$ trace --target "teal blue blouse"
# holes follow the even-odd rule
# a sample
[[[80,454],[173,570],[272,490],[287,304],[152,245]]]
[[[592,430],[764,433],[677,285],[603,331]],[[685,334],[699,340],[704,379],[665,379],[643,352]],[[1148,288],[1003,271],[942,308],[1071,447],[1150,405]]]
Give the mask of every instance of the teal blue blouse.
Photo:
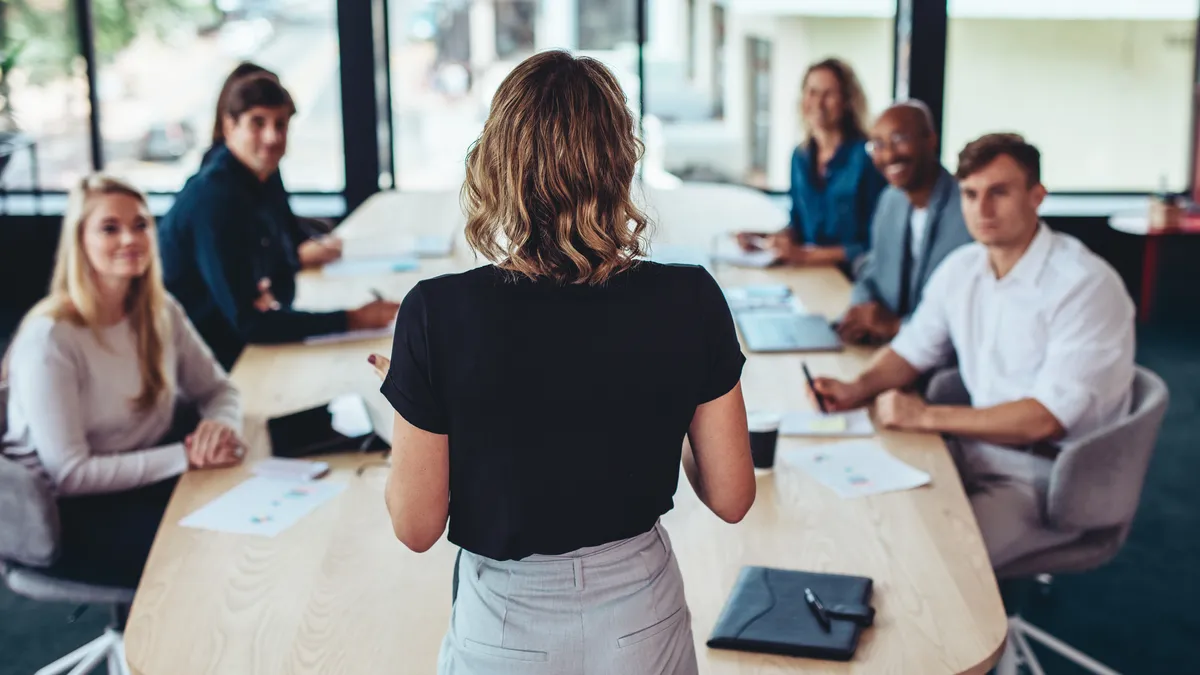
[[[855,139],[842,143],[827,166],[823,176],[818,179],[815,160],[816,146],[811,142],[797,148],[793,154],[791,172],[792,183],[790,192],[792,199],[790,226],[796,242],[821,246],[843,246],[850,264],[870,250],[870,223],[879,196],[887,182],[876,169],[865,148],[865,139]]]

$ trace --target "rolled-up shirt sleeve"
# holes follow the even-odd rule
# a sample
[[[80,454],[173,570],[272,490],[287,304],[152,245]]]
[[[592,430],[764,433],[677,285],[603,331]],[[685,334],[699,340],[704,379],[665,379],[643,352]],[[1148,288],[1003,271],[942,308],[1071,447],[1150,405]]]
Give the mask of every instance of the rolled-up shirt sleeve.
[[[1068,432],[1094,407],[1098,393],[1108,391],[1113,387],[1128,387],[1133,378],[1134,334],[1134,307],[1119,280],[1113,274],[1089,278],[1079,290],[1065,294],[1064,302],[1054,311],[1049,328],[1046,355],[1035,379],[1031,397],[1045,407]]]
[[[401,304],[397,317],[389,371],[380,390],[397,413],[414,426],[434,434],[449,434],[449,423],[446,409],[438,395],[433,380],[429,351],[427,307],[419,283],[407,295]]]
[[[889,346],[894,352],[919,371],[927,371],[943,363],[953,350],[950,335],[946,301],[955,272],[944,261],[931,276],[924,290],[922,300],[908,322],[903,324],[898,334]]]

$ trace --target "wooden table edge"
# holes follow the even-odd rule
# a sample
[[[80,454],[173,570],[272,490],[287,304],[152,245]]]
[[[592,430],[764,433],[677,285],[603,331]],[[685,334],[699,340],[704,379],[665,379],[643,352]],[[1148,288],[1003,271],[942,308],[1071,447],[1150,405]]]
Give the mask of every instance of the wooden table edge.
[[[960,675],[985,675],[991,671],[1000,660],[1008,644],[1008,634],[1006,629],[1004,636],[1001,639],[999,644],[991,654],[977,665],[961,673]],[[145,675],[140,673],[136,675]]]

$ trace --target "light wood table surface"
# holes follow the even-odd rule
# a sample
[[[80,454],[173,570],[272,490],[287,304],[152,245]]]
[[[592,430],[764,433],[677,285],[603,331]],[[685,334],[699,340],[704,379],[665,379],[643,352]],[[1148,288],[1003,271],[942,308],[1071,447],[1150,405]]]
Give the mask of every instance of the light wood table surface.
[[[998,658],[1006,635],[1006,616],[976,523],[951,460],[940,439],[928,435],[881,433],[878,438],[891,453],[934,477],[926,488],[844,501],[797,470],[781,466],[759,478],[757,502],[741,524],[727,525],[708,512],[682,477],[673,511],[663,517],[676,548],[691,609],[701,674],[750,675],[785,673],[985,673]],[[374,456],[346,455],[329,459],[335,470],[327,480],[348,482],[345,492],[273,539],[182,528],[177,521],[248,477],[248,468],[185,474],[174,493],[137,593],[125,637],[128,662],[139,675],[232,675],[434,673],[439,645],[448,624],[454,547],[444,539],[423,555],[410,553],[392,534],[382,497],[386,471]],[[709,650],[704,645],[741,566],[760,565],[869,576],[875,580],[876,626],[865,631],[854,661],[840,663]],[[369,352],[390,352],[390,339],[326,345],[250,347],[232,371],[245,400],[250,463],[269,454],[265,418],[325,402],[335,394],[360,391],[385,417],[390,413],[366,358]],[[400,299],[417,280],[478,265],[460,237],[463,220],[454,193],[383,193],[372,198],[348,218],[338,232],[360,244],[416,234],[458,231],[454,257],[423,261],[420,271],[376,277],[326,277],[318,273],[301,274],[299,304],[313,309],[352,306],[369,300],[371,288]],[[765,196],[746,188],[688,185],[640,197],[658,226],[655,242],[709,249],[716,234],[737,229],[773,229],[786,218]],[[718,266],[721,284],[789,283],[810,310],[836,317],[848,302],[849,284],[835,269],[749,270]],[[750,409],[807,409],[799,355],[749,355],[742,380]],[[866,350],[852,350],[806,357],[815,374],[852,377],[870,356]],[[780,452],[809,441],[781,437]]]

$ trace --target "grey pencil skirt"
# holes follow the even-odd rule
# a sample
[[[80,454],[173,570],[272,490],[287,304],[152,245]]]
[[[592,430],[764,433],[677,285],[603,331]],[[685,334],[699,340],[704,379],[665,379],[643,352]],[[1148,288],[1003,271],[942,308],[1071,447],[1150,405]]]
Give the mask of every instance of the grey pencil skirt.
[[[629,539],[556,556],[531,556],[519,561],[495,561],[463,550],[459,564],[459,583],[449,628],[439,654],[439,675],[694,675],[698,672],[691,622],[679,569],[667,533],[660,523],[647,533]]]

